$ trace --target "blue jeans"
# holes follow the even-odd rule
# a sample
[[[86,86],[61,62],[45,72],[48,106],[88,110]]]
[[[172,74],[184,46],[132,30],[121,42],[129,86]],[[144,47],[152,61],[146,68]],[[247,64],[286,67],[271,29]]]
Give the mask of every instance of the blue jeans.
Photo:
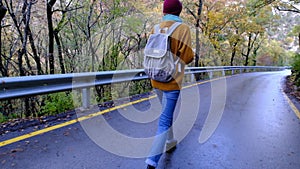
[[[156,89],[156,92],[160,101],[162,105],[162,112],[160,116],[157,130],[155,138],[148,158],[147,157],[146,163],[152,166],[157,167],[158,162],[163,153],[165,144],[167,139],[169,139],[167,140],[173,139],[173,134],[171,126],[172,126],[173,120],[173,115],[180,92],[179,90],[167,91],[163,91]]]

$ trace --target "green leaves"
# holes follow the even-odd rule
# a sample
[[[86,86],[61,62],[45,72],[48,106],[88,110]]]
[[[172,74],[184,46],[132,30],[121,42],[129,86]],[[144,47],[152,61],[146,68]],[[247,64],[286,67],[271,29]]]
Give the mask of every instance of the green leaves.
[[[293,79],[296,85],[299,86],[300,86],[300,54],[296,54],[294,57],[294,61],[292,65],[293,73],[292,72]]]
[[[41,107],[41,113],[45,115],[53,115],[64,112],[68,110],[70,110],[74,109],[73,100],[71,94],[67,94],[66,92],[63,92],[59,93],[49,94],[46,99],[44,103],[44,106]]]

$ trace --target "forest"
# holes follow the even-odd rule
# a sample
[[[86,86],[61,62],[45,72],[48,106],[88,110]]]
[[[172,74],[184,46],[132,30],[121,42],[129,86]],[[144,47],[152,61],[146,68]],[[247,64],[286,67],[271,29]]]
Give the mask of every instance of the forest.
[[[142,68],[143,52],[149,33],[153,25],[160,22],[162,17],[162,0],[129,0],[125,1],[117,0],[91,0],[87,1],[73,0],[0,0],[0,77],[30,76],[52,74],[59,74],[83,72],[94,72],[112,70],[135,69]],[[195,52],[194,62],[189,65],[194,67],[215,66],[285,66],[296,65],[300,60],[300,0],[181,0],[183,4],[183,10],[181,16],[185,24],[189,25],[192,31],[192,47]],[[36,117],[63,112],[75,108],[69,92],[5,101],[0,101],[0,122],[11,118]],[[96,102],[102,102],[111,99],[110,86],[100,86],[95,89],[97,94]],[[149,82],[140,82],[133,84],[132,90],[136,90],[133,94],[144,92],[145,84],[149,86]],[[296,71],[296,78],[300,77]]]

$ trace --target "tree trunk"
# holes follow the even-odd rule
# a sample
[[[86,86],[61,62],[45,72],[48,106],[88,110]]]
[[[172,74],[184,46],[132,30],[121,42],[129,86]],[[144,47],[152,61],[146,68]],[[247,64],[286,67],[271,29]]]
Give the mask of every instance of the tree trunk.
[[[40,59],[38,56],[36,47],[35,47],[33,35],[29,25],[28,23],[27,31],[27,33],[26,31],[29,41],[33,54],[33,58],[35,61],[36,62],[37,74],[41,75],[42,73],[43,75],[42,71]],[[23,11],[25,16],[25,12],[27,4],[24,4]],[[23,21],[25,26],[27,24],[25,18]],[[32,0],[30,0],[31,5],[33,4]],[[30,70],[32,70],[31,68]]]
[[[232,51],[231,58],[230,65],[233,66],[234,58],[236,54],[236,47],[238,43],[239,42],[235,42],[233,45],[233,50]]]
[[[61,71],[61,73],[64,74],[66,73],[64,64],[64,60],[62,54],[62,47],[58,34],[59,33],[55,31],[54,34],[55,40],[57,45],[58,51],[58,55]]]
[[[29,26],[31,14],[31,8],[33,3],[32,0],[28,3],[27,4],[27,0],[24,0],[23,13],[25,20],[24,36],[23,40],[22,47],[18,52],[18,63],[20,71],[20,76],[24,76],[26,75],[24,70],[22,66],[23,60],[23,56],[26,55],[27,51],[27,42],[29,31]],[[29,105],[30,100],[29,98],[25,98],[25,116],[28,117],[30,116],[32,112],[30,111],[31,109]],[[27,58],[26,57],[28,67],[30,67],[30,64]],[[27,12],[26,10],[27,8]]]
[[[249,33],[248,40],[248,45],[246,54],[243,55],[247,58],[245,58],[245,62],[244,66],[248,66],[249,62],[249,57],[251,49],[251,43],[252,37],[252,33]]]
[[[34,39],[32,35],[31,29],[29,27],[28,32],[28,36],[31,48],[33,53],[33,57],[35,61],[37,70],[37,74],[40,75],[44,74],[43,73],[42,66],[41,67],[41,62],[40,58],[37,53],[37,50],[34,43]]]
[[[48,30],[49,45],[48,48],[48,54],[50,74],[54,74],[55,73],[54,56],[54,31],[52,17],[53,13],[52,9],[54,5],[56,2],[56,0],[49,0],[51,1],[47,1],[47,12]]]
[[[58,24],[57,25],[56,29],[55,27],[53,32],[54,34],[54,36],[58,51],[58,57],[60,65],[62,75],[63,74],[67,73],[66,72],[63,56],[63,54],[62,45],[59,37],[59,33],[62,29],[64,26],[66,22],[66,11],[63,11],[62,13],[62,17]]]
[[[255,35],[252,41],[253,34],[251,33],[249,33],[249,37],[248,41],[247,52],[246,54],[241,54],[246,57],[245,61],[245,65],[243,66],[248,66],[249,62],[250,53],[251,51],[254,47],[254,45],[260,33],[261,32],[255,32],[254,35]]]
[[[2,20],[6,14],[7,10],[8,9],[4,6],[3,5],[2,0],[0,2],[0,21],[2,21]]]
[[[60,38],[59,37],[59,33],[63,28],[66,24],[68,22],[66,18],[67,18],[67,15],[66,15],[68,11],[72,11],[69,9],[68,9],[70,5],[73,2],[71,1],[73,0],[69,1],[67,6],[66,6],[64,10],[62,10],[62,16],[60,20],[54,29],[52,25],[53,33],[53,34],[57,47],[58,53],[58,57],[61,70],[61,73],[64,74],[66,73],[65,62],[64,63],[63,50],[63,44]],[[78,9],[77,7],[76,9]]]
[[[200,18],[202,11],[203,4],[203,0],[199,0],[199,4],[197,12],[197,14],[193,13],[188,7],[187,9],[188,11],[193,17],[196,21],[195,25],[196,31],[196,43],[195,60],[195,67],[199,67],[200,48]],[[196,81],[200,80],[200,74],[194,74]]]
[[[21,23],[19,23],[15,13],[14,13],[12,4],[12,0],[9,2],[5,1],[6,5],[6,6],[8,10],[7,10],[9,14],[10,15],[15,27],[19,35],[17,36],[19,37],[23,47],[22,48],[22,49],[18,49],[17,54],[18,52],[18,61],[17,65],[19,69],[19,74],[22,76],[26,75],[23,69],[23,65],[22,64],[23,60],[22,58],[25,52],[24,50],[24,39],[25,35],[22,33],[27,31],[21,31]],[[27,1],[24,1],[22,9],[22,13],[24,18],[24,20],[26,20],[26,16],[25,14],[27,6]],[[7,60],[6,66],[7,67],[2,69],[6,69],[5,70],[8,77],[8,65],[10,61],[10,60]],[[10,54],[10,59],[14,56],[13,55],[11,51]],[[26,25],[26,21],[24,21],[24,25]],[[15,42],[18,43],[20,42]]]
[[[197,12],[196,27],[196,47],[195,62],[195,67],[199,67],[199,63],[200,49],[200,36],[199,38],[200,34],[200,17],[202,12],[203,0],[199,0],[198,13]]]
[[[2,0],[0,2],[0,71],[3,77],[6,77],[7,76],[7,72],[4,67],[2,59],[2,23],[1,25],[2,21],[2,20],[6,14],[7,10],[6,7],[3,6],[2,1]]]
[[[18,64],[20,72],[20,76],[25,76],[25,72],[22,65],[23,65],[23,56],[26,54],[27,50],[27,43],[29,28],[30,18],[32,2],[30,1],[28,5],[27,0],[24,0],[23,13],[25,19],[24,23],[25,21],[24,35],[23,39],[22,48],[18,50]],[[31,66],[29,65],[28,65],[29,67]],[[27,12],[26,10],[27,7]]]

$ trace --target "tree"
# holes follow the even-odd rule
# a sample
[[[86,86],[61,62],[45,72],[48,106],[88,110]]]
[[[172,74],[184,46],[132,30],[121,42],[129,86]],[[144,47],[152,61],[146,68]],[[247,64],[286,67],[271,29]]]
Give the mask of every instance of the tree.
[[[277,3],[279,4],[274,6],[280,11],[284,11],[291,12],[300,13],[300,9],[299,7],[300,1],[298,0],[291,0],[287,1],[280,1]]]
[[[2,59],[2,26],[3,28],[2,23],[2,21],[7,12],[7,8],[3,5],[2,0],[0,2],[0,71],[2,75],[2,76],[6,77],[4,76],[8,76],[7,73],[7,71],[6,71],[2,62],[3,62]]]
[[[300,50],[300,24],[295,26],[294,27],[291,33],[289,34],[296,37],[297,39],[298,37],[298,46]]]
[[[244,66],[248,66],[249,65],[249,61],[250,57],[249,59],[251,53],[254,48],[254,46],[262,32],[258,31],[249,31],[247,34],[247,45],[246,49],[242,51],[242,55],[245,57],[245,61]]]
[[[57,12],[61,12],[61,17],[56,26],[53,30],[54,38],[57,46],[59,63],[61,69],[61,73],[63,74],[66,73],[65,64],[63,56],[63,51],[61,41],[61,37],[60,39],[59,34],[64,27],[68,24],[67,13],[74,10],[77,10],[83,7],[79,6],[75,6],[73,9],[71,6],[73,2],[73,0],[68,1],[66,2],[61,0],[60,3],[61,9],[59,10],[54,10]]]
[[[282,45],[279,41],[273,40],[272,40],[269,42],[265,41],[263,45],[263,50],[260,50],[259,55],[257,59],[259,65],[266,66],[274,66],[272,65],[284,66],[286,63],[286,59],[284,59],[288,57],[288,53],[286,51],[282,46]]]
[[[241,46],[245,40],[243,37],[245,33],[247,26],[249,20],[248,19],[246,4],[245,2],[241,1],[238,3],[232,3],[227,6],[228,7],[228,11],[234,14],[239,16],[232,19],[232,20],[228,25],[224,32],[229,43],[230,47],[231,54],[230,59],[230,65],[233,66],[235,65],[235,61],[238,66],[242,63],[238,63],[235,58],[237,57],[237,54],[240,54],[242,50],[242,46]]]
[[[198,12],[193,12],[193,10],[188,7],[186,7],[186,8],[188,12],[188,13],[192,15],[194,20],[195,20],[196,37],[196,43],[195,41],[196,45],[195,58],[195,67],[199,67],[199,63],[200,49],[201,51],[200,46],[200,28],[201,16],[203,5],[203,0],[198,0],[198,4],[196,3],[194,3],[194,7],[195,5],[197,9],[196,11]],[[196,77],[197,79],[200,77]],[[202,64],[201,64],[202,66],[204,65]]]
[[[254,9],[257,9],[254,11],[258,11],[263,8],[270,5],[277,9],[277,10],[282,11],[291,12],[300,13],[300,9],[299,7],[300,1],[298,0],[287,0],[289,1],[283,0],[251,0],[251,1],[253,5]]]
[[[30,26],[31,15],[31,11],[32,5],[36,3],[36,1],[30,0],[28,3],[27,0],[24,0],[20,9],[22,11],[17,11],[18,9],[13,6],[12,0],[9,2],[5,0],[5,3],[8,10],[8,12],[11,17],[13,25],[16,28],[6,32],[10,33],[14,32],[15,29],[17,31],[15,32],[19,37],[14,36],[10,37],[13,44],[7,44],[6,42],[6,48],[10,48],[9,56],[6,56],[6,64],[5,69],[9,69],[8,68],[13,60],[14,60],[14,56],[15,52],[17,52],[18,58],[16,63],[17,65],[18,73],[20,76],[24,76],[28,74],[34,74],[30,56],[28,52],[27,42],[29,39],[30,46],[33,53],[33,57],[36,63],[37,67],[37,69],[41,71],[41,64],[38,56],[36,50]],[[5,21],[9,23],[7,26],[12,27],[9,22],[10,21]],[[5,36],[7,43],[9,40],[7,36]],[[15,14],[19,12],[22,15],[17,15]],[[15,48],[20,48],[16,51],[14,51]],[[25,59],[26,64],[22,64]],[[3,52],[2,55],[4,55]],[[7,75],[9,74],[8,72]]]
[[[50,74],[54,74],[55,72],[54,53],[54,33],[53,18],[52,20],[53,14],[53,8],[56,2],[56,0],[47,0],[46,5],[46,10],[48,26],[48,44],[49,42],[48,50],[49,68],[49,72]]]

